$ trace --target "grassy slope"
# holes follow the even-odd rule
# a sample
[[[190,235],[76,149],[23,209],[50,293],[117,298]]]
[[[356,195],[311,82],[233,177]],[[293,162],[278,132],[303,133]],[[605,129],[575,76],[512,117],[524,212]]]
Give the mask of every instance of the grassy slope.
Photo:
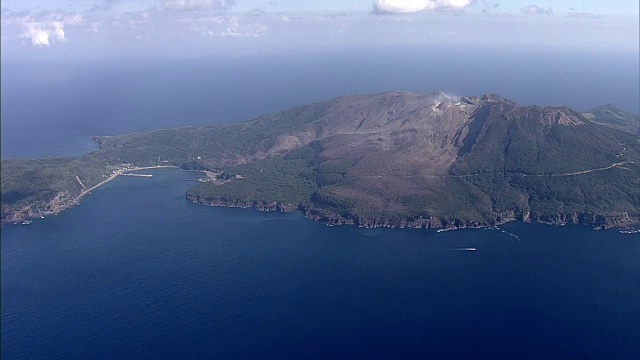
[[[447,175],[437,178],[414,177],[406,172],[395,174],[392,170],[377,178],[367,175],[376,172],[359,163],[359,158],[346,153],[342,159],[328,159],[322,155],[333,144],[330,139],[315,141],[283,156],[264,157],[282,135],[289,135],[311,125],[332,106],[332,101],[298,108],[245,123],[197,128],[184,128],[98,138],[102,149],[84,157],[73,159],[2,160],[2,197],[3,217],[10,208],[38,201],[47,201],[63,190],[76,196],[82,189],[75,179],[77,174],[88,187],[100,182],[107,166],[125,163],[140,165],[171,164],[193,169],[217,169],[245,176],[221,186],[200,183],[188,192],[203,197],[301,204],[349,217],[399,219],[430,215],[474,221],[493,219],[497,214],[514,210],[539,212],[547,214],[579,212],[618,214],[623,211],[640,214],[640,147],[637,136],[589,123],[579,126],[541,126],[530,112],[508,116],[499,113],[478,118],[460,150],[458,159]],[[617,168],[585,175],[562,177],[552,175],[609,166],[623,160],[632,160],[636,163],[624,165],[630,170]],[[624,145],[627,149],[622,157],[618,156]]]
[[[2,185],[1,189],[2,209],[2,219],[12,212],[25,206],[49,201],[61,192],[67,194],[69,199],[76,196],[83,190],[74,177],[78,175],[88,188],[105,179],[101,176],[112,166],[123,164],[134,164],[138,166],[175,165],[188,169],[215,169],[234,164],[251,161],[253,157],[272,147],[280,135],[287,134],[299,128],[300,124],[310,123],[331,105],[330,101],[297,108],[243,123],[214,126],[165,129],[146,132],[94,138],[100,145],[100,150],[78,158],[24,160],[26,159],[2,159]],[[266,193],[278,194],[276,186],[272,186]]]
[[[90,187],[104,180],[105,164],[101,161],[90,156],[86,157],[66,159],[55,158],[30,160],[16,159],[2,160],[2,176],[1,180],[2,198],[2,214],[3,218],[13,209],[27,206],[33,204],[50,201],[60,193],[66,194],[66,200],[72,200],[84,190],[76,178],[76,175],[85,186]]]
[[[629,113],[623,110],[619,109],[612,105],[605,105],[593,109],[582,114],[594,122],[638,135],[640,135],[640,115]]]
[[[522,212],[531,211],[541,214],[590,213],[617,215],[626,212],[633,214],[640,214],[640,148],[637,137],[590,123],[575,127],[561,126],[541,127],[532,120],[496,118],[484,119],[479,134],[451,170],[450,176],[437,179],[389,177],[372,181],[352,174],[358,163],[348,158],[344,162],[326,161],[322,158],[323,142],[316,142],[285,157],[266,160],[227,169],[245,175],[247,179],[238,180],[221,186],[203,185],[189,191],[202,196],[291,202],[309,204],[312,209],[338,214],[345,217],[398,219],[411,218],[436,214],[443,217],[482,222],[510,211]],[[633,160],[636,164],[627,164],[623,167],[573,176],[556,176],[568,173],[604,167],[626,160]],[[617,156],[623,147],[628,147],[623,156]]]

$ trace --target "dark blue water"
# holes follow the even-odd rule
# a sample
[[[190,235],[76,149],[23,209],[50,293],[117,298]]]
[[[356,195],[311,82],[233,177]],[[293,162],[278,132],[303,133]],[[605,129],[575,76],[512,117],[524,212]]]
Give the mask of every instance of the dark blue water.
[[[425,92],[443,90],[460,95],[498,94],[523,104],[566,105],[581,110],[611,102],[629,111],[640,113],[640,63],[637,54],[568,51],[564,52],[522,49],[455,48],[434,46],[429,48],[352,49],[333,53],[288,54],[237,58],[227,58],[116,60],[112,59],[88,62],[3,62],[1,79],[2,157],[33,157],[78,155],[95,148],[89,137],[180,126],[210,124],[244,120],[296,106],[344,95],[398,90]]]
[[[481,358],[640,358],[640,236],[576,227],[510,224],[502,228],[521,239],[496,230],[460,231],[445,233],[405,230],[364,230],[352,227],[331,228],[306,220],[299,214],[268,214],[249,210],[209,208],[185,202],[184,193],[193,174],[169,170],[154,172],[154,178],[120,178],[87,197],[81,206],[26,226],[10,226],[2,230],[2,356],[7,359],[128,358],[297,358],[378,357]],[[513,49],[360,49],[329,54],[305,54],[235,59],[225,58],[142,61],[107,60],[93,63],[2,62],[2,157],[73,156],[96,148],[88,137],[177,126],[211,124],[241,120],[340,95],[397,90],[424,92],[445,90],[462,96],[494,92],[524,104],[568,105],[580,110],[610,101],[632,112],[639,112],[638,54],[550,53]],[[477,247],[477,252],[455,251],[465,247]]]
[[[519,236],[520,240],[496,230],[475,230],[438,233],[430,231],[327,227],[303,218],[300,213],[286,214],[262,213],[250,210],[205,207],[185,202],[184,192],[194,174],[171,170],[156,170],[153,178],[118,178],[86,198],[80,206],[31,224],[8,226],[2,230],[2,359],[135,358],[162,359],[191,358],[241,359],[246,358],[466,358],[475,359],[516,358],[637,359],[640,355],[640,236],[576,226],[557,227],[512,223],[502,229]],[[477,247],[475,252],[455,251],[462,247]]]

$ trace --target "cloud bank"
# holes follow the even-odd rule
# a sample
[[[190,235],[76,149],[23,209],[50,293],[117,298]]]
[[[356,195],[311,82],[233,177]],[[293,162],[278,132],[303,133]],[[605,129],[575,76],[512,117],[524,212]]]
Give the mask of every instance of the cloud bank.
[[[413,13],[432,10],[447,9],[463,9],[474,3],[474,0],[375,0],[373,6],[373,12],[377,14]]]
[[[537,5],[529,5],[522,8],[521,11],[526,14],[539,15],[550,15],[554,13],[552,8],[550,7],[546,8],[546,9]]]
[[[574,9],[570,9],[573,11],[570,11],[567,15],[567,17],[579,19],[586,19],[591,20],[600,19],[602,16],[589,12],[584,12],[574,11]]]
[[[241,26],[238,17],[233,16],[228,19],[226,29],[219,34],[220,36],[241,37],[259,37],[265,35],[267,29],[265,25],[259,24],[253,24],[250,26]],[[214,32],[210,31],[208,34],[213,36]]]
[[[29,10],[13,11],[4,7],[1,12],[3,57],[10,58],[41,56],[66,56],[74,52],[78,56],[90,57],[117,54],[141,56],[156,54],[171,56],[194,56],[198,54],[249,54],[304,50],[337,49],[372,46],[385,46],[468,45],[497,44],[501,46],[531,47],[531,46],[611,49],[629,51],[638,51],[638,18],[607,16],[580,12],[584,9],[569,8],[570,12],[558,15],[526,15],[531,14],[551,14],[554,9],[534,5],[511,8],[511,13],[496,12],[503,7],[494,0],[434,0],[424,1],[375,0],[378,13],[390,13],[399,15],[381,16],[360,12],[290,12],[268,11],[268,7],[228,11],[219,7],[232,6],[233,1],[215,0],[167,0],[152,0],[156,5],[149,7],[142,6],[137,10],[115,8],[109,11],[92,9],[67,11],[61,10]],[[521,16],[506,17],[527,12]]]
[[[227,0],[223,1],[213,0],[164,0],[163,3],[164,8],[168,10],[181,11],[192,11],[215,10],[226,10],[235,5],[235,0]]]
[[[15,26],[20,29],[18,36],[19,38],[29,40],[33,46],[42,47],[47,47],[51,45],[54,40],[58,42],[63,42],[67,41],[65,34],[65,25],[79,25],[83,20],[81,15],[66,16],[54,13],[50,13],[43,17],[38,19],[32,16],[28,15],[2,16],[2,25]]]

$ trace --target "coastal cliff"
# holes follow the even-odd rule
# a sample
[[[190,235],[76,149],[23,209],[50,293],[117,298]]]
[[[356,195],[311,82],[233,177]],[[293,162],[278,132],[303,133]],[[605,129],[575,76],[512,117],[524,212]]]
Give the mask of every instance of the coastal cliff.
[[[596,115],[582,114],[566,107],[523,106],[493,94],[465,97],[451,96],[443,93],[419,94],[403,92],[348,96],[298,107],[245,122],[215,126],[191,127],[95,138],[101,149],[74,159],[2,160],[2,223],[14,222],[59,211],[78,202],[74,198],[100,184],[123,166],[174,166],[189,170],[208,171],[209,179],[200,179],[186,193],[190,201],[216,206],[252,207],[264,211],[293,211],[300,208],[309,218],[332,224],[352,224],[364,227],[454,228],[492,226],[513,220],[534,221],[558,224],[589,224],[596,227],[626,226],[640,221],[640,138],[635,134],[595,123]],[[616,119],[628,116],[616,111]]]
[[[346,215],[341,215],[330,211],[310,208],[301,204],[297,205],[275,201],[271,202],[256,201],[221,198],[215,198],[205,199],[188,193],[185,198],[192,203],[208,206],[221,207],[249,208],[266,212],[288,212],[301,211],[305,217],[311,220],[321,222],[329,226],[350,225],[366,228],[403,228],[426,229],[445,229],[450,230],[470,228],[482,228],[493,227],[513,221],[535,222],[553,225],[563,225],[570,224],[591,226],[597,229],[620,228],[626,228],[640,223],[640,216],[632,217],[628,213],[612,216],[608,216],[591,213],[575,213],[539,214],[535,212],[507,211],[500,214],[488,221],[471,221],[460,219],[435,216],[401,217],[403,216],[373,218],[369,217],[361,217],[356,214]]]
[[[55,215],[62,211],[78,204],[75,196],[73,196],[67,192],[59,192],[49,200],[30,203],[22,206],[12,211],[6,217],[2,219],[2,224],[9,223],[20,223],[24,221],[51,215]]]
[[[248,208],[252,208],[259,211],[280,212],[293,212],[299,209],[299,206],[280,202],[273,202],[255,201],[234,199],[218,198],[211,198],[207,199],[187,193],[186,198],[188,201],[199,204],[208,206],[223,207]]]

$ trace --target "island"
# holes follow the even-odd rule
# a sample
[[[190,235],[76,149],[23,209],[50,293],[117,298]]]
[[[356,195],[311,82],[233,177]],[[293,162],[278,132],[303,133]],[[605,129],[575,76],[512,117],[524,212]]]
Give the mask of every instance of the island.
[[[302,211],[308,218],[332,225],[349,224],[365,227],[402,227],[446,229],[493,226],[512,220],[535,221],[557,224],[579,223],[602,227],[624,227],[640,223],[640,142],[638,117],[608,105],[580,113],[567,107],[522,106],[494,94],[464,97],[451,96],[441,92],[427,94],[389,92],[378,94],[347,96],[298,107],[245,122],[220,125],[156,130],[148,132],[94,137],[100,149],[83,156],[72,158],[24,159],[2,159],[2,224],[17,223],[58,212],[79,203],[82,197],[109,180],[135,169],[157,167],[175,167],[206,172],[208,178],[194,183],[184,196],[188,201],[211,206],[250,207],[265,211]]]

